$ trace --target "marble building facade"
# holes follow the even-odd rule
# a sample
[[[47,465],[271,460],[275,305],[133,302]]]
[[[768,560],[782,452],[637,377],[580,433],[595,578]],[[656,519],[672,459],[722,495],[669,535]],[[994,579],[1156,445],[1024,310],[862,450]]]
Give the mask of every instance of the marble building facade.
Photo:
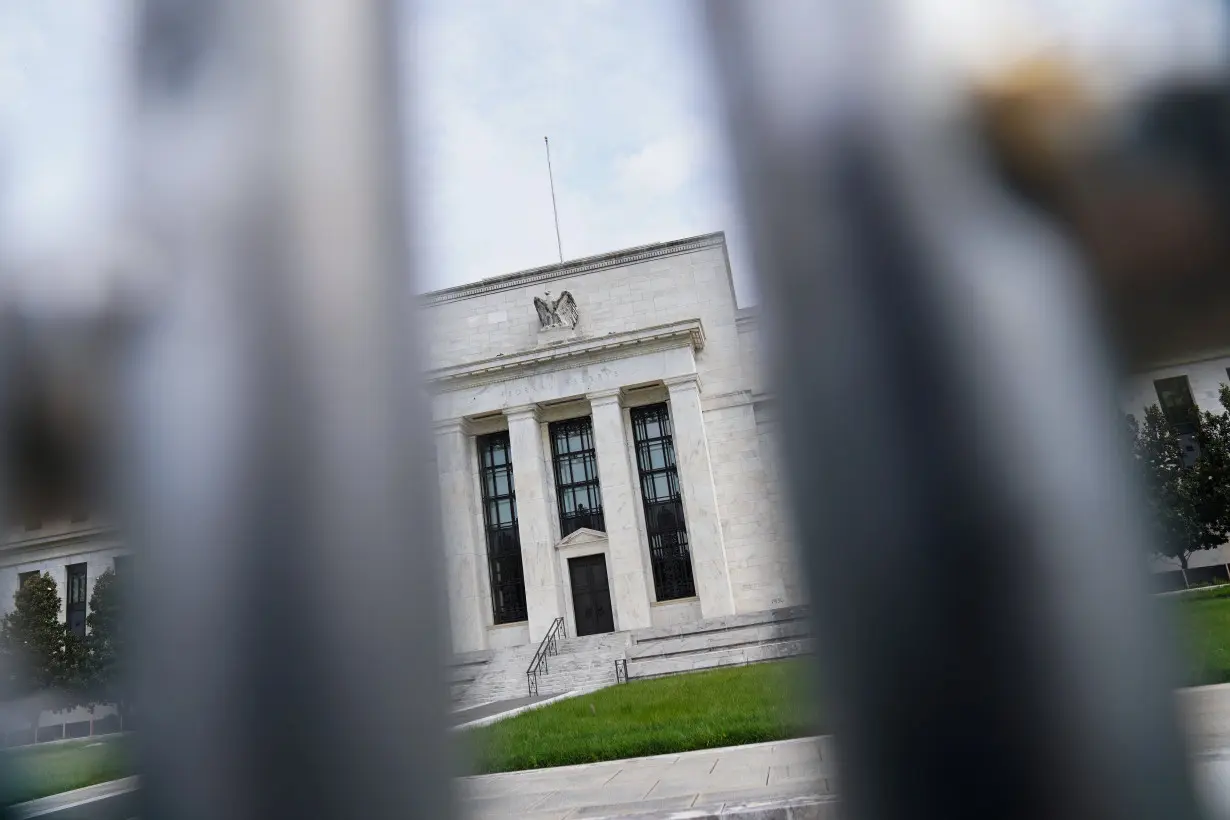
[[[572,635],[660,626],[798,604],[776,500],[770,403],[757,382],[755,313],[737,307],[724,237],[714,233],[526,271],[427,294],[433,409],[442,501],[453,649],[459,652],[538,642],[559,617]]]

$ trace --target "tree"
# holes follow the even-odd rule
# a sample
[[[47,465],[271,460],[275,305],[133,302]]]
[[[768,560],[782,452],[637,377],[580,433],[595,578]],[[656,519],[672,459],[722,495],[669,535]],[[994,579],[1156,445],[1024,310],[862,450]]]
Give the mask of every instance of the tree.
[[[1142,468],[1148,502],[1159,533],[1158,553],[1178,561],[1185,572],[1191,555],[1197,551],[1218,547],[1230,537],[1230,386],[1222,385],[1219,398],[1225,413],[1198,413],[1194,420],[1195,439],[1200,455],[1190,467],[1184,464],[1182,442],[1158,406],[1154,404],[1145,410],[1143,424],[1130,414],[1127,418],[1135,460]]]
[[[61,600],[54,579],[47,572],[27,579],[14,596],[14,609],[0,622],[0,652],[5,658],[3,687],[5,699],[21,699],[40,694],[34,715],[43,707],[64,708],[75,705],[82,686],[85,654],[83,641],[69,630],[66,624],[60,621]]]
[[[114,703],[123,721],[131,700],[126,683],[126,671],[127,643],[123,617],[123,589],[120,579],[111,568],[97,577],[89,603],[90,612],[87,618],[86,659],[85,684],[90,703]]]

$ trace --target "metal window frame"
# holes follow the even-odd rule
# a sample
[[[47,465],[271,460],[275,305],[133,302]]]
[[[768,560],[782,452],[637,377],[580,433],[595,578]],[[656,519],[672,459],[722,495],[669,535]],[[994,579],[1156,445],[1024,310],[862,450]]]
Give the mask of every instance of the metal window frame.
[[[1190,379],[1187,374],[1172,376],[1153,380],[1153,386],[1158,399],[1159,406],[1173,429],[1180,434],[1190,434],[1195,432],[1195,419],[1199,413],[1199,409],[1194,399],[1194,395],[1191,389]],[[1183,413],[1183,417],[1179,417],[1178,411],[1172,412],[1172,405],[1168,404],[1165,398],[1165,392],[1180,392],[1165,390],[1164,385],[1182,385],[1182,392],[1186,397],[1187,407]]]
[[[630,409],[633,438],[655,596],[658,602],[696,597],[696,590],[687,525],[674,450],[672,421],[668,402],[659,402]],[[658,530],[651,508],[668,503],[675,505],[678,526],[670,532]],[[671,492],[669,499],[659,499],[647,491],[659,476],[666,476]],[[649,448],[658,443],[663,444],[666,464],[662,467],[653,467],[647,455]],[[651,416],[659,422],[660,435],[649,437],[646,425]]]
[[[72,630],[80,637],[85,637],[85,617],[87,613],[89,591],[88,586],[88,562],[79,562],[65,566],[66,577],[65,600],[66,623],[72,628],[73,615],[79,613],[82,617],[79,629]]]
[[[605,524],[596,451],[593,439],[593,424],[591,416],[582,416],[548,423],[548,434],[551,443],[552,461],[561,539],[583,527],[605,532]],[[591,500],[597,498],[597,504],[583,513],[568,513],[565,508],[565,491],[576,491],[583,488]],[[579,457],[592,477],[579,480],[563,481],[562,468]],[[566,445],[572,431],[580,432],[583,446],[577,450],[561,450],[561,441]]]
[[[476,437],[476,448],[478,453],[480,490],[482,497],[485,543],[486,547],[493,621],[497,625],[523,622],[528,619],[524,573],[520,540],[511,443],[508,431],[498,431]],[[512,522],[493,522],[491,514],[492,505],[504,501],[509,501]],[[508,493],[493,493],[493,480],[497,470],[507,470]],[[495,465],[490,455],[498,448],[505,452],[505,464]],[[506,549],[504,545],[510,538],[516,549]],[[501,580],[506,574],[509,580]]]

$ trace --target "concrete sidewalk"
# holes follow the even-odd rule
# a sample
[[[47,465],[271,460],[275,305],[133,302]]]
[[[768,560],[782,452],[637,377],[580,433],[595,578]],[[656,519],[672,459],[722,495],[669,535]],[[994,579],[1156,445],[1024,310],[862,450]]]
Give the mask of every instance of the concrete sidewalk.
[[[654,816],[696,818],[739,815],[760,808],[792,806],[792,818],[835,817],[831,738],[810,738],[599,763],[465,778],[456,782],[457,794],[469,816],[478,820],[519,817],[534,820],[570,820],[584,818]]]
[[[71,810],[81,808],[76,814],[83,817],[91,815],[91,810],[83,807],[99,805],[133,793],[139,788],[139,777],[132,776],[46,797],[9,807],[4,816],[17,820],[54,815],[64,816]]]

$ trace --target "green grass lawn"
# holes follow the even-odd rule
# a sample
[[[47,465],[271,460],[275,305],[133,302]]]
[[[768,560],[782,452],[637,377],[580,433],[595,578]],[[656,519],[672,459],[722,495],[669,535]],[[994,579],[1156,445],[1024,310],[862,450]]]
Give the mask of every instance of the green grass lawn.
[[[1174,602],[1178,611],[1177,625],[1187,641],[1188,672],[1186,682],[1196,685],[1230,682],[1230,587],[1220,587],[1201,592],[1193,592],[1178,596],[1169,596],[1168,600]]]
[[[478,774],[575,764],[800,737],[817,732],[821,726],[818,713],[813,698],[800,697],[806,673],[801,661],[785,661],[700,672],[618,685],[544,707],[465,733],[475,760]]]
[[[128,736],[116,735],[22,747],[1,751],[9,782],[0,782],[0,807],[124,777],[133,773]]]

